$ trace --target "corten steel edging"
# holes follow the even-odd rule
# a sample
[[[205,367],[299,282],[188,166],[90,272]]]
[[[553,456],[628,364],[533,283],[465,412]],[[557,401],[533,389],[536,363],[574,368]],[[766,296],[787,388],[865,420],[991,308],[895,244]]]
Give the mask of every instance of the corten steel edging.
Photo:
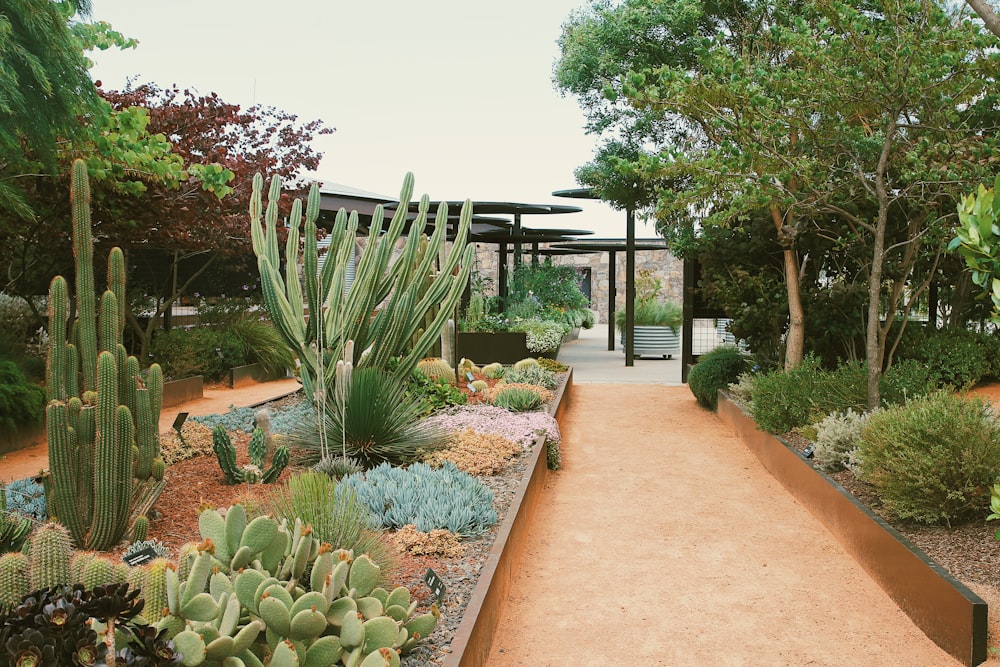
[[[199,375],[181,379],[164,382],[162,398],[162,408],[173,407],[184,403],[203,398],[203,389],[204,385],[202,376]]]
[[[487,661],[497,627],[519,564],[534,511],[542,491],[547,473],[547,463],[545,437],[536,438],[529,465],[528,474],[522,479],[490,551],[451,644],[451,652],[444,662],[444,667],[479,667]],[[557,392],[549,412],[557,419],[561,419],[570,400],[572,381],[572,368]]]
[[[724,394],[719,392],[718,415],[735,430],[745,444],[776,479],[831,531],[845,549],[930,639],[965,665],[978,665],[987,659],[987,604],[896,530],[861,503],[826,474],[815,468],[798,452],[775,436],[757,429],[756,423]]]

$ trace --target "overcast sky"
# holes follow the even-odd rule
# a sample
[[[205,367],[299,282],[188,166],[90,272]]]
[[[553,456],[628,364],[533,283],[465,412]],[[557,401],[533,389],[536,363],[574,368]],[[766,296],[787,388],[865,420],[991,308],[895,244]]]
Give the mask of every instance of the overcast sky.
[[[561,26],[573,10],[585,6],[587,0],[408,0],[285,0],[281,2],[219,0],[93,0],[93,19],[110,22],[115,29],[141,42],[135,50],[92,53],[93,75],[111,89],[123,88],[128,78],[213,92],[229,103],[273,105],[307,120],[320,119],[337,130],[314,143],[325,155],[317,174],[323,179],[395,197],[407,170],[415,174],[417,193],[437,198],[577,205],[585,209],[581,214],[524,217],[525,226],[593,229],[598,237],[624,237],[624,215],[601,203],[551,197],[552,190],[577,187],[572,171],[592,158],[596,140],[583,132],[584,117],[574,97],[562,98],[550,82]],[[655,236],[651,226],[639,224],[638,237]]]

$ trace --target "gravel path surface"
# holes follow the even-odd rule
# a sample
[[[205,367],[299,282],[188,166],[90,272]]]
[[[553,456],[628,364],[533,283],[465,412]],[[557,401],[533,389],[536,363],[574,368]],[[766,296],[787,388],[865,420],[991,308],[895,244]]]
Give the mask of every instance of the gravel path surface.
[[[771,477],[725,425],[697,405],[687,387],[583,384],[574,386],[572,403],[563,423],[563,469],[549,476],[490,656],[487,667],[567,665],[911,665],[943,667],[960,664],[932,643],[842,549],[830,534]]]

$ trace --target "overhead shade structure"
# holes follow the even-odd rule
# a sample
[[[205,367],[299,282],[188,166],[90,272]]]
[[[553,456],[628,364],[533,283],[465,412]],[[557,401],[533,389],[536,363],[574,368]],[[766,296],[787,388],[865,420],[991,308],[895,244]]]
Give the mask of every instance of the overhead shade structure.
[[[635,213],[633,208],[629,207],[626,210],[626,241],[625,245],[626,259],[626,300],[625,309],[626,315],[625,322],[626,330],[625,353],[626,357],[625,366],[634,366],[634,332],[635,264]],[[556,191],[552,192],[553,196],[583,199],[601,199],[593,188],[576,188]],[[613,323],[609,322],[609,336],[613,336]]]
[[[607,316],[609,325],[608,332],[608,351],[614,350],[614,316],[616,309],[616,254],[620,252],[627,252],[627,241],[618,239],[597,239],[555,244],[552,249],[564,249],[573,251],[598,252],[609,252],[609,299]],[[666,244],[660,240],[637,240],[633,239],[632,252],[652,250],[667,250]],[[634,302],[634,259],[632,265],[632,293]],[[626,292],[628,293],[629,276],[626,275]],[[628,307],[626,303],[626,319],[628,324]],[[631,337],[626,336],[626,348]],[[628,261],[626,261],[626,271],[628,272]]]

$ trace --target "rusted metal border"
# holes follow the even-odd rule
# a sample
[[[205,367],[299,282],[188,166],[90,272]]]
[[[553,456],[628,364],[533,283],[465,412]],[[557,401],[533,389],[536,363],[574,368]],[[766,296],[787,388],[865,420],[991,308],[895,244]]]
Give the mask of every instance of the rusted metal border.
[[[482,570],[451,644],[451,653],[444,662],[445,667],[479,667],[486,663],[498,624],[520,561],[533,514],[544,485],[547,472],[546,446],[544,436],[535,440],[528,468],[529,473],[522,480],[500,527],[487,560]],[[570,401],[572,382],[572,368],[557,391],[550,412],[557,420],[561,419]]]
[[[796,450],[775,436],[757,429],[757,424],[722,392],[719,393],[718,416],[732,427],[769,472],[798,500],[825,525],[847,551],[931,640],[965,665],[978,665],[987,659],[987,604],[917,547],[856,499],[834,480],[813,466]]]

